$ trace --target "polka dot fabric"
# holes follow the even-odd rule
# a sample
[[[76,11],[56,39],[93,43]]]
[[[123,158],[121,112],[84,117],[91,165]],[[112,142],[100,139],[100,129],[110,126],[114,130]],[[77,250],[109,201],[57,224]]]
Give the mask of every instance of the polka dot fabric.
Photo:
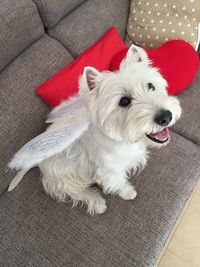
[[[131,0],[129,20],[127,27],[127,31],[126,42],[129,46],[133,43],[148,48],[157,48],[163,43],[169,40],[178,39],[182,39],[188,42],[196,49],[198,48],[198,31],[200,20],[200,0],[141,0],[137,1],[135,0]]]

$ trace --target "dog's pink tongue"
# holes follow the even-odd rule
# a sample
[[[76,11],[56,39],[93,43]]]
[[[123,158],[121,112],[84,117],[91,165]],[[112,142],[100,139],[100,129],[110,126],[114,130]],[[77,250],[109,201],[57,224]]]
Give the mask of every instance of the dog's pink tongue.
[[[168,139],[169,137],[169,130],[170,129],[166,128],[164,129],[160,132],[154,133],[155,134],[150,134],[150,136],[160,141],[164,141]]]

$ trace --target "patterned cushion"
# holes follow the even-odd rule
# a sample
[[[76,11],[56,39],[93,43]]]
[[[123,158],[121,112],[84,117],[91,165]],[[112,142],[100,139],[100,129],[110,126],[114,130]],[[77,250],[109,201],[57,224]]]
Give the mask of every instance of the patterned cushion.
[[[175,39],[183,39],[189,42],[193,47],[197,48],[198,36],[198,24],[200,21],[200,7],[199,0],[168,0],[170,1],[162,0],[142,0],[138,1],[132,0],[131,3],[129,20],[127,28],[127,36],[126,40],[129,45],[133,42],[139,45],[149,48],[155,48],[159,46],[163,43],[168,40]]]

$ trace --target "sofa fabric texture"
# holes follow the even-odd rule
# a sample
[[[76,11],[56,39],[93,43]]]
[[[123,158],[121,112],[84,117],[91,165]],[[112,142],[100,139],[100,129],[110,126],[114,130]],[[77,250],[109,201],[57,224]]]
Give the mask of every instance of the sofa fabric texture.
[[[1,48],[0,57],[0,71],[10,62],[33,42],[39,38],[44,32],[44,28],[36,6],[31,0],[1,0],[0,7],[0,50]]]
[[[107,266],[126,267],[147,267],[154,265],[173,227],[193,189],[200,175],[198,159],[200,155],[198,147],[179,135],[172,133],[172,141],[166,148],[153,151],[147,168],[140,175],[134,177],[134,181],[138,195],[134,201],[125,201],[115,196],[106,196],[109,211],[100,216],[90,216],[86,214],[86,209],[82,207],[72,209],[70,204],[56,202],[47,196],[43,191],[37,169],[33,170],[13,192],[4,194],[1,198],[0,212],[1,216],[0,233],[1,238],[0,261],[0,266],[29,266],[52,267],[56,266],[101,267]]]
[[[60,43],[45,34],[39,40],[34,43],[12,62],[0,75],[0,97],[1,101],[0,108],[0,119],[1,123],[0,140],[0,175],[1,179],[0,186],[0,195],[5,189],[15,173],[5,171],[8,162],[21,146],[44,130],[45,126],[44,122],[49,109],[45,103],[41,101],[41,99],[35,95],[34,89],[64,66],[72,61],[73,59]]]
[[[91,44],[95,42],[107,31],[109,27],[113,26],[117,27],[120,35],[124,38],[125,36],[126,27],[129,11],[129,0],[100,0],[87,0],[84,4],[80,5],[80,7],[76,9],[67,16],[62,19],[54,28],[50,29],[48,33],[54,38],[61,42],[66,49],[75,57],[79,55],[91,45]]]
[[[195,79],[195,80],[191,86],[181,94],[180,93],[179,97],[182,107],[182,116],[180,120],[174,125],[173,130],[177,132],[186,138],[190,140],[196,144],[200,145],[200,68]]]
[[[55,0],[33,0],[36,4],[38,8],[40,14],[45,27],[47,28],[51,28],[52,27],[60,20],[75,8],[85,1],[86,0]]]
[[[6,167],[9,160],[20,147],[44,130],[46,126],[44,122],[49,109],[35,94],[35,88],[73,60],[77,56],[93,43],[112,25],[116,25],[121,35],[125,37],[127,20],[129,13],[130,0],[88,0],[78,4],[78,1],[12,0],[1,0],[0,5],[0,70],[0,194],[0,266],[4,267],[29,266],[52,267],[56,266],[89,267],[121,266],[128,267],[154,267],[167,240],[177,220],[196,185],[200,175],[200,150],[199,145],[200,127],[199,123],[200,71],[195,81],[180,97],[183,109],[182,119],[174,127],[171,132],[171,141],[168,146],[159,150],[151,150],[150,160],[142,173],[131,180],[135,184],[138,195],[134,201],[124,201],[118,197],[106,195],[108,209],[105,214],[93,217],[86,214],[86,208],[82,207],[71,208],[71,203],[59,203],[53,200],[44,193],[41,183],[39,170],[35,168],[29,172],[21,183],[11,192],[5,191],[15,173],[10,172]],[[49,5],[42,15],[40,4]],[[58,10],[57,1],[65,12]],[[68,5],[69,9],[65,9],[62,3]]]

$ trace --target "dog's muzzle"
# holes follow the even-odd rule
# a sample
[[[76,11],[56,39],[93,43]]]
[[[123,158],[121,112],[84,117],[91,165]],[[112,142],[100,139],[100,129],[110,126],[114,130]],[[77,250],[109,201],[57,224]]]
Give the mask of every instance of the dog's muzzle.
[[[158,125],[163,127],[167,127],[168,126],[172,119],[172,113],[168,110],[160,110],[156,115],[154,119],[154,122]],[[169,130],[168,128],[164,128],[162,131],[154,133],[147,134],[146,136],[154,142],[162,144],[168,141],[170,136],[169,135]]]
[[[154,142],[162,144],[168,141],[170,137],[169,133],[169,129],[168,128],[164,128],[162,131],[154,133],[148,134],[145,135]]]

